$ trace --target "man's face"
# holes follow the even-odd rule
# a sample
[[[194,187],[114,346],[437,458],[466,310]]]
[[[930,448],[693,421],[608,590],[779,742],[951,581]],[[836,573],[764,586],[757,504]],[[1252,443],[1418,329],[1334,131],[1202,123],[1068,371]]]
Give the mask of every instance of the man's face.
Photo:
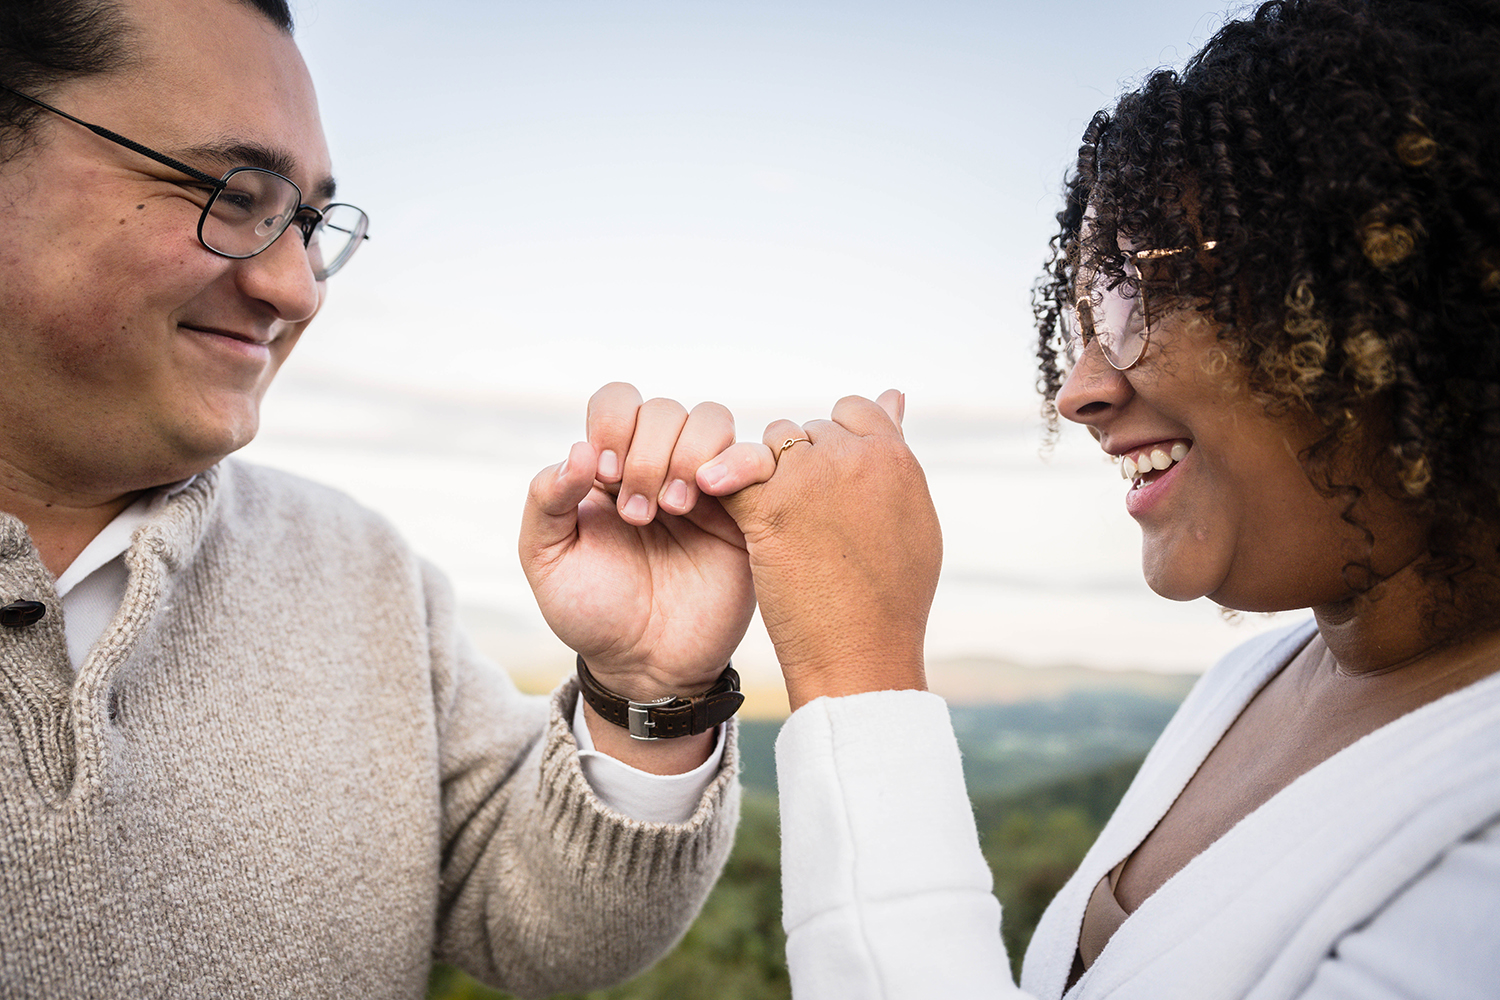
[[[259,403],[272,378],[321,304],[325,287],[314,280],[295,225],[258,257],[236,261],[213,255],[197,241],[196,227],[207,192],[173,183],[180,174],[49,113],[33,147],[0,167],[0,399],[0,477],[65,492],[113,495],[185,478],[247,443],[257,430]],[[322,206],[315,192],[331,184],[329,159],[310,78],[293,42],[254,10],[228,0],[124,0],[137,59],[117,73],[74,81],[43,97],[59,108],[217,176],[234,166],[271,166],[297,182],[308,202]]]

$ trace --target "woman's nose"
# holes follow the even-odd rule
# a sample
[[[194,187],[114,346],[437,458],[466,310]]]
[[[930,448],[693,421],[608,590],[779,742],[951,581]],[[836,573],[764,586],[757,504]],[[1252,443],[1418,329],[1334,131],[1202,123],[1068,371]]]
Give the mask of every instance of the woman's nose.
[[[1091,340],[1085,346],[1078,359],[1069,372],[1056,397],[1057,410],[1064,417],[1075,422],[1092,426],[1105,419],[1133,396],[1134,391],[1125,373],[1113,367],[1105,358],[1096,340]]]

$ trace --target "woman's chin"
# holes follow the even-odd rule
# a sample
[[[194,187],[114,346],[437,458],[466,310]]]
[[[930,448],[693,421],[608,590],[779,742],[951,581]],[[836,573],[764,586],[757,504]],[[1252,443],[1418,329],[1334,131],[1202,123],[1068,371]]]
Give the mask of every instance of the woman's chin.
[[[1181,602],[1187,602],[1208,596],[1210,592],[1201,586],[1194,586],[1178,579],[1159,579],[1148,576],[1146,580],[1147,584],[1154,593],[1166,599]]]
[[[1182,552],[1183,546],[1174,546],[1171,553],[1164,551],[1167,546],[1153,546],[1149,537],[1143,543],[1142,569],[1145,581],[1152,591],[1164,598],[1175,601],[1186,602],[1212,595],[1223,587],[1225,574],[1222,568],[1207,560],[1193,559]]]

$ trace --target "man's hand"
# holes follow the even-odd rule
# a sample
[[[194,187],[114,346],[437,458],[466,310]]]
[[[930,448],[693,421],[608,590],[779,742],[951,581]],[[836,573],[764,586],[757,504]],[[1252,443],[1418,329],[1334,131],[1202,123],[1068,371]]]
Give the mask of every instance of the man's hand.
[[[714,457],[699,470],[698,482],[705,494],[718,495],[745,535],[760,610],[786,678],[793,710],[814,698],[888,689],[925,688],[923,653],[926,623],[941,566],[941,532],[922,470],[906,445],[899,425],[905,398],[890,390],[876,401],[850,396],[836,404],[831,418],[799,425],[783,420],[768,425],[761,444],[739,443]],[[806,437],[810,443],[785,444]]]
[[[580,654],[603,686],[634,701],[700,693],[713,685],[743,636],[755,606],[744,537],[716,498],[701,495],[694,478],[699,466],[734,442],[733,416],[720,404],[702,403],[690,413],[674,400],[654,399],[643,403],[634,386],[615,382],[599,390],[589,402],[586,441],[574,444],[565,463],[542,470],[531,483],[519,543],[521,562],[547,622],[562,641]],[[660,742],[686,746],[684,739]]]

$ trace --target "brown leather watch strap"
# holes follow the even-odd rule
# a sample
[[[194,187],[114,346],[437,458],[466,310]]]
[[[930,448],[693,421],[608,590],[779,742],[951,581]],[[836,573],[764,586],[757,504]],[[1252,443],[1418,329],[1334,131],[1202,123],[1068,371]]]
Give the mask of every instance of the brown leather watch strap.
[[[629,731],[633,738],[647,740],[679,737],[703,733],[731,718],[743,702],[738,673],[728,664],[717,681],[708,691],[689,697],[668,696],[651,702],[630,701],[604,688],[591,674],[580,653],[577,657],[577,674],[580,693],[587,703],[605,720]]]

